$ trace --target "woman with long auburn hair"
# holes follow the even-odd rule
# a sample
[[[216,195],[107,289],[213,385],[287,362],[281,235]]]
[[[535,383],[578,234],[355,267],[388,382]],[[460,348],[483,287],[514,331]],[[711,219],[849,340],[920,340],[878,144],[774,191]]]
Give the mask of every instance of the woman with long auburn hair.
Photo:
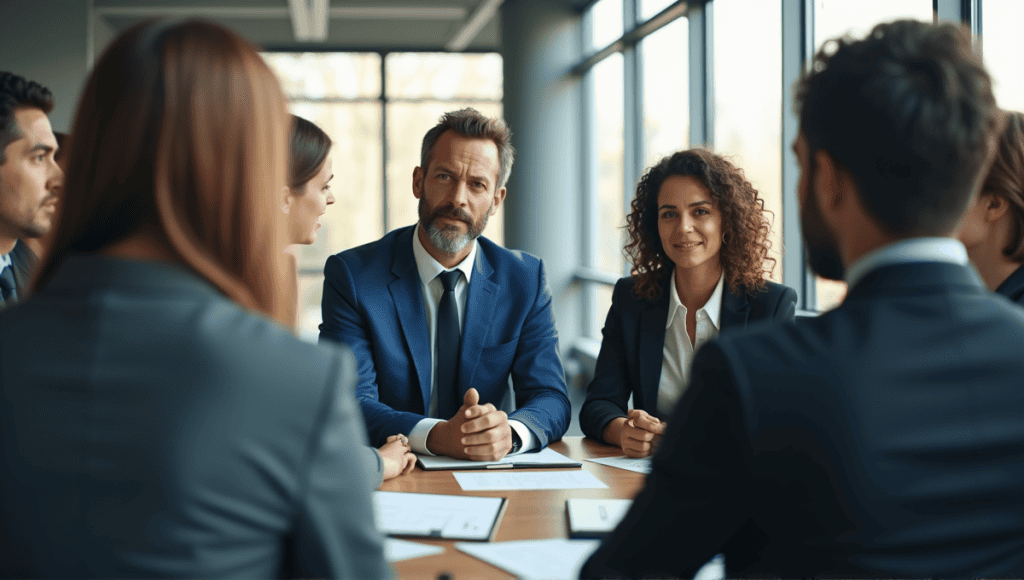
[[[790,288],[767,280],[775,260],[768,255],[770,226],[762,199],[740,169],[721,156],[700,148],[669,155],[647,170],[640,180],[626,221],[630,240],[626,248],[635,272],[616,284],[593,379],[580,412],[580,425],[587,436],[621,448],[630,457],[648,456],[656,448],[670,415],[688,385],[689,366],[697,349],[722,331],[765,320],[794,320],[796,293]],[[634,409],[626,409],[631,395]]]
[[[961,223],[959,237],[966,247],[969,257],[990,290],[1003,295],[1020,305],[1024,305],[1024,112],[1007,112],[1006,124],[1000,136],[992,166],[975,201]]]
[[[356,371],[350,352],[303,343],[282,326],[290,288],[281,250],[285,241],[280,192],[286,181],[288,122],[285,99],[274,76],[250,43],[218,24],[195,20],[173,23],[143,22],[116,39],[96,64],[86,84],[74,122],[65,200],[53,245],[41,265],[32,298],[0,315],[0,447],[0,577],[258,577],[301,576],[373,578],[390,576],[370,504],[374,475],[368,467],[365,428],[353,395]]]

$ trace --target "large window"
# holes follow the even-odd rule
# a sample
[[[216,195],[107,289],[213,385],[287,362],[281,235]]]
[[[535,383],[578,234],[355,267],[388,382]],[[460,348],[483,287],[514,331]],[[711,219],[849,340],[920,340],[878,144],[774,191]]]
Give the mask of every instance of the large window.
[[[1024,2],[1017,0],[985,0],[982,13],[981,31],[984,60],[993,78],[995,95],[1000,106],[1006,110],[1024,111],[1024,74],[1021,69],[1021,57],[1024,53],[1024,35],[1020,32],[1024,23]]]
[[[412,194],[412,170],[419,165],[421,138],[444,112],[470,106],[489,116],[502,115],[502,59],[497,54],[375,53],[264,53],[264,57],[278,76],[290,101],[290,111],[319,125],[332,138],[333,190],[336,201],[321,220],[323,226],[314,245],[297,247],[299,258],[299,334],[314,341],[319,331],[324,262],[331,254],[380,238],[386,231],[415,223],[417,203]],[[501,211],[490,219],[485,235],[500,244],[504,242]]]
[[[1024,42],[1015,25],[1024,22],[1024,0],[975,0],[971,2],[934,2],[930,0],[688,0],[598,0],[587,5],[583,15],[583,59],[574,71],[585,77],[588,139],[585,198],[583,245],[589,249],[577,276],[586,291],[584,335],[599,339],[614,280],[629,271],[622,254],[625,219],[637,180],[644,169],[671,152],[703,144],[732,159],[759,191],[772,215],[772,257],[777,260],[771,278],[798,289],[800,310],[815,312],[832,308],[845,297],[846,285],[817,279],[804,267],[796,187],[800,169],[788,148],[800,128],[793,114],[791,91],[806,63],[826,40],[843,35],[862,37],[876,24],[900,18],[962,20],[982,35],[985,59],[995,79],[997,97],[1004,108],[1024,109],[1024,76],[1018,73],[1015,59],[1024,49]]]

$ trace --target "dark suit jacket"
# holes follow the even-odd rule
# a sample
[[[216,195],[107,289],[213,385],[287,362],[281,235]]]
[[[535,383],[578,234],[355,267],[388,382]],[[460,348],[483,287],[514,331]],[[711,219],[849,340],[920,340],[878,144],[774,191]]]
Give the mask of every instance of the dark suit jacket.
[[[429,407],[431,379],[431,354],[420,280],[412,248],[413,226],[387,233],[381,240],[336,254],[327,259],[322,303],[323,317],[320,339],[348,344],[356,356],[360,380],[357,392],[373,445],[382,445],[389,435],[410,432]],[[542,261],[528,254],[506,250],[481,237],[478,241],[475,269],[469,285],[461,346],[459,382],[460,393],[476,387],[483,402],[511,411],[508,382],[511,375],[517,409],[508,415],[528,427],[542,446],[561,438],[569,425],[570,411],[551,304],[551,294],[544,275]]]
[[[1021,266],[996,289],[996,292],[1021,305],[1024,305],[1024,266]]]
[[[277,325],[238,306],[194,274],[172,265],[95,256],[71,256],[42,291],[0,316],[0,577],[89,577],[264,578],[278,576],[364,578],[389,576],[369,500],[377,475],[361,465],[368,453],[362,420],[354,399],[355,363],[348,351],[303,343]]]
[[[881,267],[868,273],[854,286],[841,306],[818,317],[774,326],[766,330],[724,336],[699,350],[693,366],[693,382],[680,401],[642,491],[620,526],[583,568],[583,577],[634,577],[689,576],[716,553],[724,552],[728,575],[791,577],[1024,577],[1024,356],[1024,311],[989,293],[969,268],[935,261]]]
[[[15,285],[15,289],[19,301],[25,299],[29,293],[29,287],[34,269],[38,259],[29,247],[23,241],[18,240],[10,253],[12,274],[13,274]],[[14,303],[13,301],[7,304],[0,303],[0,310]]]
[[[588,387],[586,399],[580,411],[580,425],[585,435],[601,442],[604,427],[613,419],[626,416],[629,397],[633,396],[633,406],[665,420],[657,410],[657,397],[661,375],[665,334],[669,305],[670,271],[662,281],[663,293],[653,302],[633,296],[633,277],[621,278],[614,288],[612,303],[602,332],[603,338],[594,376]],[[793,288],[769,282],[765,292],[752,296],[744,292],[741,296],[734,295],[727,287],[723,288],[719,325],[722,332],[745,328],[750,324],[772,320],[793,321],[797,296]]]

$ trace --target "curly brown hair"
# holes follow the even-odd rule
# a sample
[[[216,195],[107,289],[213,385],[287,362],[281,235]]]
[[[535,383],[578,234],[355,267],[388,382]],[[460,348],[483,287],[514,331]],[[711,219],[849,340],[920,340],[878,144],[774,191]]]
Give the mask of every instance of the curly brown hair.
[[[705,149],[690,149],[664,158],[646,171],[639,181],[627,220],[627,227],[630,239],[624,250],[633,264],[634,296],[650,300],[658,298],[662,293],[661,281],[674,266],[663,248],[658,227],[658,195],[665,180],[671,176],[693,176],[707,189],[714,205],[722,214],[723,242],[719,256],[725,275],[725,282],[734,294],[741,295],[744,291],[753,295],[765,289],[767,276],[773,271],[776,260],[768,255],[772,245],[769,239],[771,223],[766,214],[773,215],[764,206],[764,201],[739,168],[724,158]]]

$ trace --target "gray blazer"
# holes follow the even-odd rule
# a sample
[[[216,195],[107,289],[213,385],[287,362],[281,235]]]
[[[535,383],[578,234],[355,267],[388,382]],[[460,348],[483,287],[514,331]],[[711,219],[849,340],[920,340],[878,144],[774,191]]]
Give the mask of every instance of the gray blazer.
[[[373,578],[390,577],[372,512],[370,490],[379,483],[379,475],[368,468],[365,427],[353,394],[356,378],[354,359],[347,349],[305,344],[269,320],[242,309],[193,273],[172,265],[95,256],[70,257],[41,292],[0,314],[0,571],[1,577],[272,577],[279,576]]]

